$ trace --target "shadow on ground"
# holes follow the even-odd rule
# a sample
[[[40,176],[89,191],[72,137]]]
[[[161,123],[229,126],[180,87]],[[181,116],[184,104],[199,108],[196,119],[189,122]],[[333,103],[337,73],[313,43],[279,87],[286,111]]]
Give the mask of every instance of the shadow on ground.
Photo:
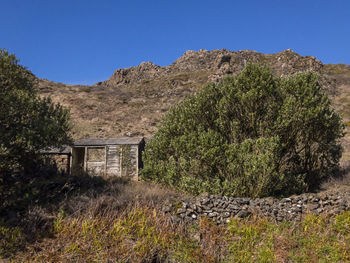
[[[106,181],[101,177],[85,175],[81,176],[75,176],[66,174],[58,170],[55,165],[47,166],[39,165],[30,173],[21,171],[8,174],[1,183],[0,188],[0,258],[8,256],[15,251],[24,249],[26,243],[35,241],[41,238],[52,236],[54,220],[61,203],[75,195],[80,195],[92,190],[95,192],[103,191],[106,186]]]
[[[141,181],[135,182],[119,178],[103,178],[99,176],[91,176],[87,175],[79,176],[69,175],[59,172],[55,166],[42,167],[29,176],[22,174],[14,174],[8,181],[6,191],[0,193],[0,258],[10,258],[20,251],[24,251],[28,245],[39,242],[45,238],[55,237],[55,222],[61,218],[73,219],[78,218],[108,218],[112,220],[136,207],[159,207],[165,203],[172,203],[189,195],[168,189],[159,185]]]

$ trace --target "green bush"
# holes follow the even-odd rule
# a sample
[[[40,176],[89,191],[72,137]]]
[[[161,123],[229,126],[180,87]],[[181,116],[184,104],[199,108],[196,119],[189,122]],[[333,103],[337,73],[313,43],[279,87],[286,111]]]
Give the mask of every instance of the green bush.
[[[0,143],[0,171],[11,170],[15,168],[29,168],[38,155],[39,151],[48,147],[58,147],[65,143],[72,141],[68,135],[70,129],[69,120],[69,110],[63,108],[61,105],[52,103],[51,98],[40,98],[37,93],[35,76],[28,70],[24,67],[18,64],[18,60],[13,54],[9,54],[6,50],[0,48]]]
[[[196,94],[170,110],[152,140],[147,144],[144,156],[144,168],[142,172],[143,179],[157,181],[196,194],[203,192],[223,194],[231,196],[249,196],[253,197],[296,193],[304,191],[316,186],[321,180],[330,175],[337,169],[342,150],[339,140],[343,135],[344,126],[340,117],[331,107],[330,101],[318,82],[318,76],[311,72],[301,73],[285,78],[274,77],[271,71],[266,67],[255,64],[248,64],[241,74],[235,77],[228,77],[216,85],[212,83],[203,88]]]
[[[59,104],[54,104],[50,98],[40,98],[36,90],[37,81],[34,75],[23,66],[18,64],[18,60],[13,54],[9,54],[6,50],[0,48],[0,215],[2,208],[6,207],[8,203],[17,202],[16,198],[21,199],[32,193],[18,191],[26,188],[30,184],[30,179],[37,176],[36,167],[37,162],[40,158],[40,150],[51,147],[59,147],[72,141],[68,133],[70,129],[69,118],[69,110],[64,108]]]

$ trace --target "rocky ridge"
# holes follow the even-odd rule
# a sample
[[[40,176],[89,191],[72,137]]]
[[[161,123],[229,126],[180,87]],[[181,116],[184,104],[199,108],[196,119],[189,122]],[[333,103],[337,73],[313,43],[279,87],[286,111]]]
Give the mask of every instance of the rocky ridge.
[[[170,204],[163,206],[163,212],[170,215],[174,222],[182,222],[180,221],[190,222],[195,221],[204,216],[215,221],[218,224],[225,224],[229,222],[231,218],[243,218],[254,215],[260,217],[266,217],[276,222],[287,221],[300,221],[305,214],[313,214],[317,215],[324,214],[336,215],[343,211],[350,211],[350,188],[341,191],[331,191],[324,193],[305,193],[300,195],[296,195],[281,199],[277,199],[271,197],[255,199],[245,198],[237,198],[215,195],[211,195],[205,194],[190,200],[185,200],[180,203],[181,207],[175,206]]]
[[[205,71],[209,73],[209,80],[214,81],[218,81],[227,74],[236,74],[240,72],[248,62],[254,62],[268,65],[277,75],[286,75],[293,74],[297,72],[311,70],[319,73],[324,65],[314,57],[310,56],[302,56],[294,52],[290,49],[274,54],[262,54],[255,51],[246,50],[242,51],[229,51],[225,49],[208,51],[202,49],[197,52],[190,50],[186,52],[182,56],[169,66],[163,67],[156,65],[151,62],[144,62],[137,66],[124,69],[117,69],[112,76],[107,80],[96,84],[101,86],[114,87],[125,84],[140,83],[145,80],[152,78],[160,78],[170,74],[185,72]]]

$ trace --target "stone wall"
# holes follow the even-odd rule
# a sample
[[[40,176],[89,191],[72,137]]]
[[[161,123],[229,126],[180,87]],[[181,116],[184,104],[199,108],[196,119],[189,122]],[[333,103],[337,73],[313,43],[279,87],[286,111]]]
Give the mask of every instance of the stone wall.
[[[175,205],[168,205],[163,207],[163,211],[171,215],[173,220],[177,222],[182,221],[188,222],[197,220],[201,217],[205,216],[214,220],[219,224],[224,224],[229,222],[230,218],[244,218],[253,215],[263,217],[267,217],[277,222],[284,221],[299,221],[303,215],[310,213],[318,215],[326,213],[333,214],[337,214],[341,212],[350,210],[350,189],[345,191],[333,192],[329,192],[321,194],[304,194],[281,199],[271,198],[272,197],[258,199],[242,198],[236,198],[214,195],[209,195],[205,194],[191,200],[185,200],[181,202],[181,206]]]

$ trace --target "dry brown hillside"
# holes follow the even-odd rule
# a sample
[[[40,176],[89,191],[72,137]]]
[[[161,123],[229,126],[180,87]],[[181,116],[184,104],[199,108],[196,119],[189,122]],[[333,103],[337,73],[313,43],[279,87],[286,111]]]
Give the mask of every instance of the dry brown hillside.
[[[98,137],[134,136],[150,136],[155,132],[162,118],[169,108],[182,100],[210,81],[217,82],[226,75],[239,73],[248,62],[256,62],[268,65],[276,75],[287,75],[302,71],[312,70],[320,73],[322,83],[331,95],[335,106],[343,115],[346,122],[350,122],[350,66],[343,64],[323,64],[313,56],[302,56],[289,49],[275,54],[263,54],[253,51],[240,51],[234,52],[223,49],[210,51],[204,50],[196,51],[188,51],[181,57],[169,66],[162,67],[149,62],[142,63],[138,66],[125,69],[119,69],[107,80],[91,86],[75,86],[43,80],[39,81],[40,94],[44,96],[50,95],[55,102],[59,102],[65,106],[70,107],[74,126],[73,131],[73,138]],[[344,139],[344,145],[347,149],[344,157],[350,160],[350,135]]]

